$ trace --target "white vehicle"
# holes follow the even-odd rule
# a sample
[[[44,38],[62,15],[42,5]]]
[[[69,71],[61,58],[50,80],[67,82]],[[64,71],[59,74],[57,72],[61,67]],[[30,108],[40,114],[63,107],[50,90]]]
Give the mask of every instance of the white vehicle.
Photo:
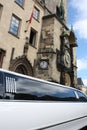
[[[59,84],[53,83],[23,75],[12,72],[7,71],[0,69],[0,130],[79,130],[87,126],[87,97],[80,91],[76,89],[69,87],[64,86]]]

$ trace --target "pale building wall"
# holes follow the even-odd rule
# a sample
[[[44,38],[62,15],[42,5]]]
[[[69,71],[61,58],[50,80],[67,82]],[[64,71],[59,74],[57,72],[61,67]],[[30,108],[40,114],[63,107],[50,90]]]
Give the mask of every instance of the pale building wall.
[[[57,61],[57,54],[56,49],[60,51],[60,46],[61,42],[60,37],[63,30],[60,30],[64,27],[65,29],[64,30],[67,30],[65,25],[64,24],[62,20],[58,19],[59,18],[55,16],[57,15],[49,15],[42,19],[42,18],[44,15],[44,9],[40,4],[36,2],[35,6],[37,7],[40,12],[40,14],[39,21],[36,21],[33,17],[31,24],[30,24],[27,32],[25,33],[26,28],[28,23],[26,23],[27,19],[28,21],[30,17],[33,9],[34,4],[34,0],[25,0],[24,7],[25,8],[21,8],[15,1],[16,0],[0,0],[0,4],[4,5],[3,6],[3,9],[0,21],[0,48],[3,48],[1,49],[6,50],[6,54],[4,58],[3,65],[2,67],[5,69],[8,69],[10,64],[10,60],[12,51],[12,48],[15,48],[13,59],[20,56],[20,58],[23,54],[24,46],[26,42],[26,38],[30,39],[30,33],[31,27],[37,31],[36,45],[37,46],[33,47],[28,43],[27,59],[31,64],[33,69],[35,69],[36,66],[36,72],[37,71],[35,76],[44,79],[49,79],[53,78],[54,80],[55,81],[60,83],[60,78],[61,74],[60,67],[58,70]],[[21,19],[21,24],[20,28],[19,35],[20,36],[16,37],[9,33],[10,24],[11,22],[12,14],[14,14]],[[61,1],[62,0],[50,0],[46,0],[46,4],[49,10],[54,14],[56,13],[56,6],[59,6]],[[40,60],[42,60],[45,59],[49,61],[48,69],[46,70],[39,70],[38,67]],[[67,0],[63,0],[64,4],[65,14],[65,18],[67,22]],[[76,51],[77,50],[73,49],[73,64],[76,65]],[[38,55],[38,58],[37,56],[37,52],[42,48],[41,52],[42,51],[43,51],[46,53]],[[74,78],[77,79],[76,77],[77,75],[77,71],[75,67],[74,70]],[[36,63],[37,62],[35,67],[34,64],[34,59]],[[41,40],[40,42],[40,38],[42,38]],[[48,51],[48,54],[47,52],[44,51]],[[43,21],[43,26],[42,24]],[[41,34],[42,32],[42,36]]]
[[[30,46],[29,45],[28,55],[29,59],[33,66],[34,60],[36,57],[36,55],[38,47],[40,35],[42,23],[42,16],[44,15],[44,11],[42,7],[38,4],[36,2],[35,6],[39,9],[40,13],[40,17],[38,23],[33,17],[32,22],[29,27],[27,32],[25,34],[26,27],[28,23],[26,23],[26,20],[29,20],[30,17],[33,9],[34,1],[32,0],[25,0],[24,7],[24,9],[22,8],[17,4],[16,4],[15,0],[0,0],[0,4],[4,5],[3,6],[3,8],[2,15],[0,21],[0,48],[4,48],[2,49],[6,50],[6,56],[4,57],[3,66],[1,66],[5,69],[8,69],[9,67],[9,63],[11,55],[12,48],[15,48],[14,54],[13,58],[23,55],[23,50],[25,42],[26,37],[30,38],[29,37],[30,33],[30,28],[33,27],[38,33],[36,44],[36,48],[34,48]],[[19,38],[16,37],[9,33],[9,31],[11,20],[12,14],[14,14],[20,18],[21,20],[21,25],[19,33]]]

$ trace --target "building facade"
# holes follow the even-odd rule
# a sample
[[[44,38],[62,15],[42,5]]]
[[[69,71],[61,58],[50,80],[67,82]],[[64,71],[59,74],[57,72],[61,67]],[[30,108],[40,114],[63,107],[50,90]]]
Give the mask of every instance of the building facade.
[[[34,59],[36,59],[37,52],[39,43],[40,35],[41,32],[42,18],[44,14],[43,4],[42,6],[39,2],[35,2],[34,0],[10,0],[8,3],[8,0],[0,0],[0,67],[5,69],[14,71],[25,74],[34,76],[33,68],[34,64]],[[32,18],[32,12],[34,13],[33,17],[33,21]]]
[[[8,4],[8,0],[0,0],[0,53],[0,67],[9,70],[24,74],[33,76],[47,80],[54,82],[60,83],[66,85],[76,87],[77,83],[77,77],[76,56],[76,46],[77,48],[76,38],[72,27],[70,31],[67,26],[67,0],[54,0],[49,2],[49,0],[10,0]]]

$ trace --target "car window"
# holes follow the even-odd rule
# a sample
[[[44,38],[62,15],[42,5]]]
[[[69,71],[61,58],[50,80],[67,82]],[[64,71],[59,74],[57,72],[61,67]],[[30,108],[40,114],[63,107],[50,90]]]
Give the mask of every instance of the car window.
[[[87,97],[82,93],[78,91],[77,92],[77,93],[79,97],[79,99],[77,100],[87,102]]]

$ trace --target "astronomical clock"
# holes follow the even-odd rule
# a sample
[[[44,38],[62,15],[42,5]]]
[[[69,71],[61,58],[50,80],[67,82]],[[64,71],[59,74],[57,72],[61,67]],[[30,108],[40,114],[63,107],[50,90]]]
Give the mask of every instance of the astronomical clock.
[[[61,76],[60,80],[61,79],[60,83],[64,83],[62,84],[69,86],[71,85],[71,60],[72,62],[71,58],[72,58],[71,54],[71,50],[70,46],[69,39],[68,35],[64,35],[60,37],[62,38],[61,39],[60,54],[60,63],[58,62],[56,63],[61,65],[57,67],[60,67]],[[57,58],[59,58],[58,56]]]

